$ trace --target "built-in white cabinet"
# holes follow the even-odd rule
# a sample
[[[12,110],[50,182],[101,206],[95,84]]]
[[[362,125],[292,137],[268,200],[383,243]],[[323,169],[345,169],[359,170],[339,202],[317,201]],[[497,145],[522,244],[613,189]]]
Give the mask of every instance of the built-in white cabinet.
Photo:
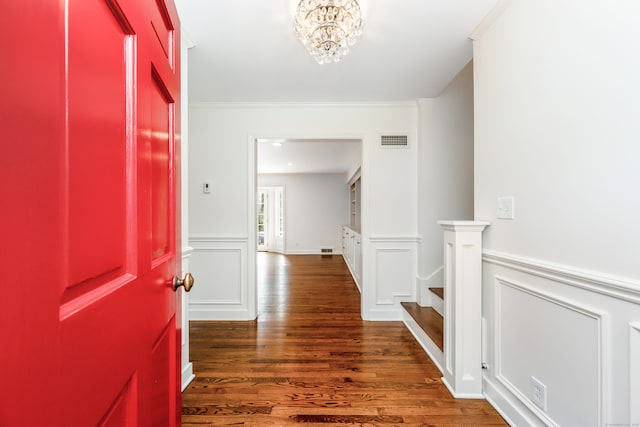
[[[361,237],[360,233],[349,226],[344,225],[342,231],[342,246],[343,256],[350,271],[359,290],[361,290],[362,262]]]
[[[350,225],[352,229],[358,230],[360,229],[361,221],[361,179],[359,176],[353,180],[350,185]]]
[[[350,218],[349,225],[343,226],[342,233],[342,253],[359,290],[361,291],[362,263],[361,235],[360,231],[361,223],[361,177],[359,168],[348,182],[350,202]]]

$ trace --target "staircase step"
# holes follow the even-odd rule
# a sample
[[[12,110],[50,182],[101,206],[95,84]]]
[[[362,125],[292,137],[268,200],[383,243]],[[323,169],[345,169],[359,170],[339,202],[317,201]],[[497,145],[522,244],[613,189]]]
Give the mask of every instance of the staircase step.
[[[428,289],[430,291],[444,300],[444,288],[434,287],[432,287]]]
[[[431,305],[433,309],[437,311],[440,315],[444,317],[444,288],[438,287],[432,287],[428,290],[433,294],[431,298]]]
[[[404,308],[429,337],[438,348],[443,352],[443,317],[435,310],[431,307],[420,307],[417,303],[409,302],[402,302],[401,304]]]

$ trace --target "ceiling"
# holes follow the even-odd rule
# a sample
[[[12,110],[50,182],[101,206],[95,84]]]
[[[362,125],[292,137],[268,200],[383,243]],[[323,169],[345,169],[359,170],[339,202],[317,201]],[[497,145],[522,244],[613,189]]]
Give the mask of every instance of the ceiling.
[[[353,168],[353,164],[360,164],[361,154],[361,141],[357,139],[336,140],[332,139],[323,140],[299,139],[258,139],[257,144],[257,152],[258,166],[257,170],[258,174],[273,173],[345,173]]]
[[[437,96],[472,58],[472,44],[468,37],[494,6],[498,0],[359,0],[364,20],[363,34],[342,62],[318,65],[298,40],[293,30],[293,16],[299,0],[175,0],[181,17],[183,30],[194,45],[189,51],[189,102],[193,103],[360,102],[406,101]],[[360,141],[337,141],[287,140],[280,148],[272,147],[272,139],[258,142],[258,173],[345,173],[352,164],[353,156],[360,156]]]
[[[318,65],[297,39],[293,29],[293,16],[299,0],[176,0],[183,28],[195,46],[189,52],[189,95],[191,103],[214,102],[352,102],[403,101],[437,96],[472,57],[472,45],[468,37],[498,0],[359,0],[363,14],[364,28],[362,36],[342,62]]]

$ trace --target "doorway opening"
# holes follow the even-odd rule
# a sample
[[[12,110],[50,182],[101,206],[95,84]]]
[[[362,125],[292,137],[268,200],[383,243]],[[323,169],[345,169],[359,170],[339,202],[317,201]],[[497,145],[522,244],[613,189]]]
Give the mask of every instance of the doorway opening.
[[[260,251],[283,253],[284,249],[284,236],[285,228],[284,223],[285,219],[284,187],[280,186],[272,187],[258,187],[257,192],[257,203],[256,208],[257,216],[256,220],[257,226],[257,250]]]
[[[360,176],[363,171],[363,139],[358,137],[296,138],[278,136],[260,137],[249,135],[249,229],[251,233],[249,240],[250,263],[249,268],[249,303],[252,311],[258,317],[260,304],[259,284],[264,278],[265,271],[260,266],[259,259],[270,257],[269,252],[279,253],[285,256],[299,255],[332,256],[343,257],[344,249],[343,228],[351,223],[353,214],[350,187],[356,175]],[[367,193],[365,189],[362,193],[365,201]]]

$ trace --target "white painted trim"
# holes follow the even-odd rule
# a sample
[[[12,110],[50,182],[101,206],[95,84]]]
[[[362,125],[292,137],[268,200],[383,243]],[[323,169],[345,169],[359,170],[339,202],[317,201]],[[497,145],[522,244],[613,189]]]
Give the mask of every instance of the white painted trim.
[[[494,351],[495,359],[495,378],[525,406],[544,423],[550,426],[558,425],[544,412],[535,405],[514,385],[502,374],[502,335],[501,328],[502,322],[501,313],[502,289],[500,285],[507,286],[593,319],[597,322],[598,334],[598,400],[597,417],[601,426],[606,423],[608,408],[604,397],[609,396],[608,361],[608,330],[608,313],[582,304],[578,304],[550,292],[539,290],[527,285],[496,275],[494,279],[495,290],[494,303],[495,331],[494,329],[495,345]]]
[[[443,272],[444,268],[444,263],[425,278],[418,278],[422,281],[427,282],[431,281],[431,280],[442,272]],[[442,285],[445,283],[439,283]],[[432,286],[430,287],[434,287],[436,286]]]
[[[356,132],[326,133],[309,135],[295,134],[284,130],[280,132],[276,131],[263,132],[259,131],[248,131],[247,136],[247,174],[248,186],[247,190],[248,222],[247,228],[248,232],[247,247],[248,266],[247,267],[248,297],[250,312],[254,319],[257,318],[257,274],[256,269],[257,237],[256,210],[257,172],[257,140],[261,138],[312,139],[352,139],[362,141],[362,149],[360,161],[360,173],[363,180],[361,190],[362,203],[361,220],[362,229],[366,229],[369,220],[368,213],[369,183],[366,178],[368,171],[368,148],[365,142],[371,138],[367,131]],[[325,104],[297,103],[221,103],[191,104],[197,108],[296,108],[357,107],[370,106],[375,107],[404,106],[415,108],[415,101],[405,103],[379,104],[371,104],[329,103]],[[366,319],[368,306],[365,285],[368,275],[367,269],[369,264],[366,249],[366,242],[362,240],[362,274],[360,286],[361,296],[361,316]]]
[[[414,292],[391,292],[391,299],[384,299],[379,297],[377,293],[378,287],[378,277],[380,276],[380,272],[379,268],[382,264],[379,260],[381,253],[405,253],[409,255],[412,263],[412,270],[416,269],[414,258],[416,250],[412,247],[375,247],[375,254],[376,294],[376,298],[375,302],[376,306],[393,305],[397,305],[398,299],[403,298],[406,300],[410,300],[414,298]]]
[[[506,9],[511,3],[511,0],[498,0],[495,5],[470,34],[469,37],[471,40],[475,41],[482,37],[487,30],[494,24]]]
[[[248,241],[248,236],[223,236],[201,235],[196,236],[189,236],[189,242],[198,243],[243,243]],[[191,247],[192,251],[197,248]]]
[[[181,25],[180,31],[182,39],[183,39],[186,45],[187,49],[190,49],[196,46],[196,45],[192,38],[185,27]]]
[[[454,398],[459,399],[483,399],[485,394],[481,393],[459,393],[455,392],[454,388],[450,385],[446,377],[443,377],[442,380],[443,383]]]
[[[491,405],[505,420],[510,426],[516,426],[520,427],[531,426],[531,427],[539,425],[539,419],[535,423],[529,415],[523,412],[511,396],[502,392],[487,376],[483,376],[483,393],[484,397]]]
[[[443,362],[444,358],[443,353],[406,310],[403,306],[403,321],[408,330],[409,330],[430,358],[441,373],[443,373]]]
[[[294,108],[298,109],[303,108],[412,108],[416,108],[416,101],[378,101],[376,102],[316,102],[312,103],[306,102],[280,102],[276,103],[246,102],[208,102],[190,103],[188,107],[199,109],[267,109],[287,109]],[[326,138],[316,135],[312,138]],[[258,134],[262,136],[262,133],[254,133],[254,136]],[[362,139],[360,136],[356,139]]]
[[[182,382],[181,391],[184,391],[187,387],[195,378],[195,376],[193,372],[193,364],[190,362],[184,365],[183,364],[182,375]]]
[[[598,293],[640,305],[640,281],[576,268],[525,257],[484,249],[483,254],[483,261],[554,281]]]
[[[490,221],[460,220],[443,220],[437,222],[441,227],[444,231],[463,232],[482,232],[486,227],[490,225]]]
[[[482,290],[481,254],[482,250],[482,232],[489,223],[485,221],[437,221],[444,231],[443,245],[444,251],[444,291],[446,295],[444,302],[444,383],[448,386],[455,397],[472,398],[482,395]]]
[[[223,309],[219,303],[214,309],[210,304],[191,303],[190,305],[189,314],[190,320],[197,321],[250,321],[255,319],[255,317],[251,317],[251,313],[245,308]]]
[[[637,403],[640,396],[640,389],[634,389],[634,374],[637,388],[637,382],[640,381],[640,363],[638,363],[638,354],[633,354],[634,351],[640,351],[640,322],[631,322],[629,325],[629,370],[628,370],[630,379],[629,384],[629,397],[628,401],[629,409],[629,425],[634,426],[640,424],[640,410]]]
[[[287,250],[281,253],[288,255],[327,255],[331,256],[332,255],[342,255],[342,251],[339,251],[335,250],[332,252],[322,252],[319,250]],[[272,252],[274,251],[270,251],[268,252]]]
[[[444,317],[444,299],[439,297],[439,296],[434,294],[431,292],[432,293],[431,300],[431,307],[439,314]]]
[[[444,265],[439,267],[425,278],[417,276],[416,281],[416,296],[418,304],[423,307],[429,307],[433,306],[433,294],[429,290],[430,287],[444,287]]]
[[[369,241],[373,243],[420,243],[422,239],[420,236],[370,236]]]
[[[190,257],[193,252],[194,252],[194,248],[190,246],[183,246],[182,249],[182,259],[184,260]]]
[[[189,298],[189,320],[255,320],[256,315],[251,304],[247,272],[251,267],[250,263],[251,255],[247,249],[250,243],[246,236],[228,236],[194,235],[189,237],[189,242],[193,249],[193,254],[212,254],[221,253],[236,254],[239,261],[238,270],[232,273],[237,280],[239,295],[233,299],[199,299]],[[197,265],[192,263],[191,268],[197,274]],[[196,284],[200,278],[196,276]],[[253,266],[255,270],[255,261]]]

